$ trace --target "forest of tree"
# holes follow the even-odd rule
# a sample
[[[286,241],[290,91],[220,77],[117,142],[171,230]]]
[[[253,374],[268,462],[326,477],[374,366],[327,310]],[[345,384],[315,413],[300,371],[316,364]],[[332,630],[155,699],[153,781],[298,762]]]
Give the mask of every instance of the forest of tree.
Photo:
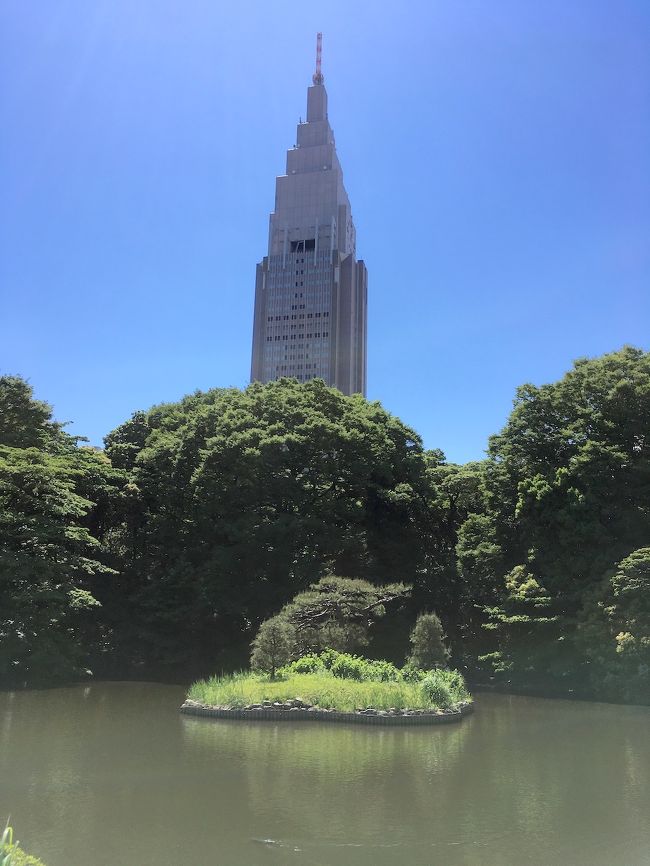
[[[0,377],[0,686],[48,684],[88,676],[196,675],[244,665],[258,626],[324,577],[359,578],[375,586],[403,583],[411,588],[376,626],[367,652],[399,662],[418,611],[436,611],[445,630],[454,665],[463,669],[471,680],[550,694],[572,694],[639,703],[650,703],[650,353],[626,347],[622,351],[578,362],[557,384],[519,387],[506,427],[490,440],[486,459],[464,465],[448,464],[440,451],[425,451],[419,435],[381,407],[358,396],[346,397],[318,380],[303,384],[288,379],[244,389],[215,389],[139,412],[106,436],[104,451],[88,447],[53,420],[50,406],[34,399],[30,385],[20,377]]]

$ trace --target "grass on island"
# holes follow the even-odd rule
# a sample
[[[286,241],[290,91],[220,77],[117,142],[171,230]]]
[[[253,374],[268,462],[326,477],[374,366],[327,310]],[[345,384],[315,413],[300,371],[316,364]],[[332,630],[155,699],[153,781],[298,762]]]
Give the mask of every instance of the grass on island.
[[[278,702],[299,699],[314,706],[346,712],[369,708],[378,710],[401,709],[448,709],[470,700],[462,675],[458,671],[445,670],[423,671],[399,670],[387,662],[375,662],[329,650],[319,656],[306,656],[280,670],[275,679],[260,673],[244,672],[198,681],[190,687],[188,698],[204,705],[217,707],[240,708],[265,701]]]

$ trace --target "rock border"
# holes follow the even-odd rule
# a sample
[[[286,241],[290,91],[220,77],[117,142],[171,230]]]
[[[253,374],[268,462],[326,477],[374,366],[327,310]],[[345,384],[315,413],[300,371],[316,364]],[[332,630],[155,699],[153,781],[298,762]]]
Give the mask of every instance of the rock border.
[[[205,706],[193,701],[186,701],[180,708],[180,712],[189,715],[220,719],[266,721],[318,721],[387,726],[416,726],[442,724],[457,722],[474,710],[473,703],[466,703],[453,710],[431,712],[423,711],[410,711],[406,714],[402,712],[378,711],[361,711],[349,713],[317,708],[306,709],[295,707],[289,709],[269,707],[238,709]]]

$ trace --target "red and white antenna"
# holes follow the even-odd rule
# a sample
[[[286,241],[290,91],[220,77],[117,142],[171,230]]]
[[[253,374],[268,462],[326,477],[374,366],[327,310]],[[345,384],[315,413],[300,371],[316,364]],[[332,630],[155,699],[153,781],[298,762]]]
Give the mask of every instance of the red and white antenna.
[[[321,71],[322,43],[322,34],[320,31],[317,35],[316,58],[316,69],[312,79],[314,85],[322,85],[324,81],[324,78]]]

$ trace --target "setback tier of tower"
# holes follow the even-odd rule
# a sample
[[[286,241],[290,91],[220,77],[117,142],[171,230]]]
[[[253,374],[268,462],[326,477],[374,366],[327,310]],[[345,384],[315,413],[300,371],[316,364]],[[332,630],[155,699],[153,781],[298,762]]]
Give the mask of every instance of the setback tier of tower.
[[[307,117],[297,128],[296,145],[288,151],[286,174],[276,178],[275,208],[270,217],[268,253],[257,267],[251,376],[252,381],[266,382],[286,376],[303,381],[318,377],[347,394],[366,392],[367,273],[364,262],[356,260],[356,234],[333,135],[327,116],[327,94],[318,68],[314,85],[308,88]]]

